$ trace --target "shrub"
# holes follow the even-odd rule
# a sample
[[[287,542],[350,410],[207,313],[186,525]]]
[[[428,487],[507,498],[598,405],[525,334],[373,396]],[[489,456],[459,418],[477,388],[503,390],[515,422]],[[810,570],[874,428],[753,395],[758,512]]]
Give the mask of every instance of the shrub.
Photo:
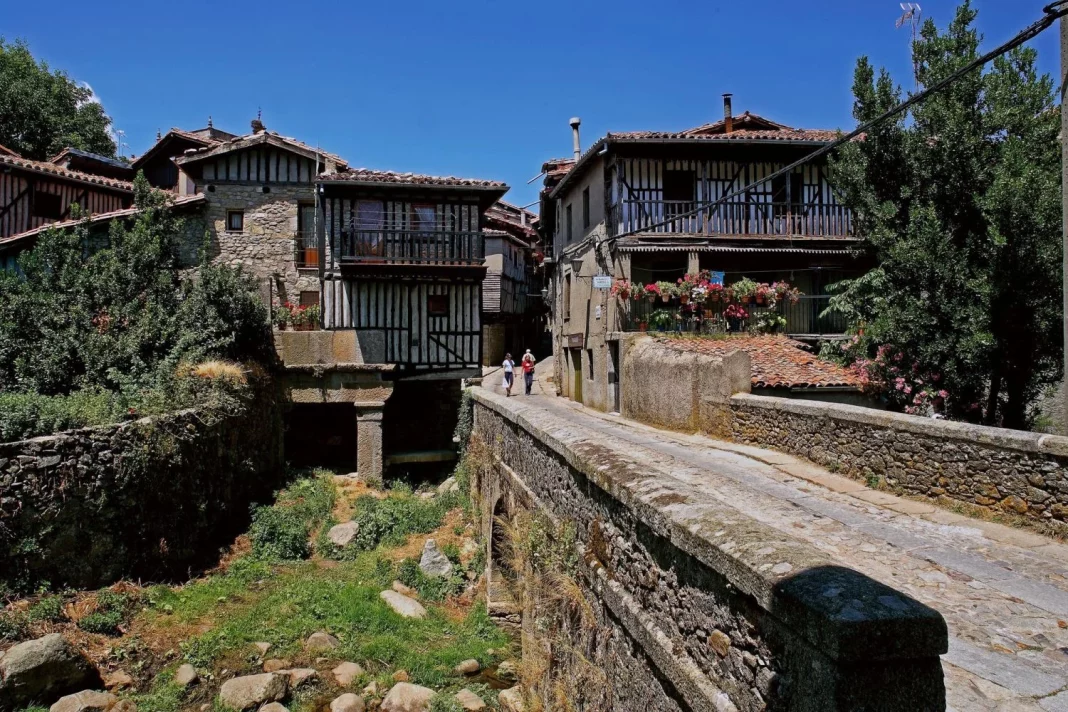
[[[426,533],[438,528],[448,511],[462,504],[462,498],[457,492],[427,500],[419,499],[408,492],[401,493],[396,491],[384,500],[365,495],[356,500],[352,520],[358,523],[359,531],[356,537],[356,550],[370,550],[382,543],[393,545],[402,544],[407,536],[414,533]]]
[[[0,641],[14,642],[19,640],[26,636],[28,625],[26,615],[18,611],[0,612]]]
[[[463,586],[463,579],[455,565],[451,574],[447,576],[428,576],[420,569],[417,561],[413,559],[405,559],[399,564],[397,577],[403,584],[417,590],[423,599],[431,601],[441,601],[460,592]]]
[[[121,633],[121,626],[128,620],[137,604],[140,600],[140,596],[131,592],[118,592],[110,590],[104,590],[97,593],[96,610],[80,619],[76,625],[86,632],[104,635],[117,635]]]
[[[34,622],[59,622],[65,620],[66,616],[63,609],[63,599],[59,596],[46,596],[35,603],[29,610],[29,619]]]
[[[336,493],[328,474],[319,475],[299,480],[289,488],[278,493],[275,505],[256,507],[253,511],[251,528],[249,534],[255,554],[263,558],[292,559],[306,558],[311,552],[310,536],[313,530],[326,520],[334,505]]]

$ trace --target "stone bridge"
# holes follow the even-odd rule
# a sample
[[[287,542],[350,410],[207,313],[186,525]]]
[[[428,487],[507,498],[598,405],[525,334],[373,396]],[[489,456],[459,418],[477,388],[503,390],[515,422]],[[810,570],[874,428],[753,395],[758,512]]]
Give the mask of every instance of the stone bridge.
[[[544,395],[506,398],[487,389],[473,388],[474,432],[488,463],[478,485],[484,526],[496,552],[491,567],[491,611],[513,605],[522,617],[524,655],[538,649],[550,663],[560,661],[531,602],[508,598],[527,572],[511,570],[499,543],[508,521],[530,511],[561,527],[572,524],[579,564],[574,577],[595,622],[577,644],[596,674],[585,676],[603,697],[601,710],[960,710],[1068,711],[1068,548],[1054,539],[980,520],[881,491],[783,453],[706,437],[661,430]],[[552,710],[551,691],[536,689],[548,673],[541,668],[526,679]],[[757,406],[741,401],[742,414]]]

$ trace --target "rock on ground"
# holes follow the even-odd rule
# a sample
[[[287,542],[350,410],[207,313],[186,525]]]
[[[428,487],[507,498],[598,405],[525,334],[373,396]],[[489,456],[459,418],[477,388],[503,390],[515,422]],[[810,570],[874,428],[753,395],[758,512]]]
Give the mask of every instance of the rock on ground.
[[[279,672],[287,669],[292,665],[291,661],[284,659],[268,659],[263,664],[262,668],[264,672]]]
[[[343,523],[333,526],[328,532],[327,537],[333,545],[343,548],[351,544],[355,539],[359,531],[359,524],[353,521]]]
[[[365,672],[361,666],[352,662],[342,662],[331,671],[337,683],[343,687],[348,687]]]
[[[288,686],[288,676],[277,673],[265,673],[234,678],[223,683],[219,692],[219,701],[230,708],[237,710],[243,710],[258,706],[267,702],[272,702],[280,700],[286,695]]]
[[[427,615],[426,609],[417,601],[394,591],[390,590],[381,592],[380,596],[395,612],[404,617],[421,619]]]
[[[437,545],[435,539],[431,538],[426,540],[419,565],[419,567],[426,575],[439,577],[451,575],[453,569],[453,565]]]
[[[49,712],[106,712],[116,706],[120,700],[115,696],[109,693],[90,690],[84,690],[77,693],[65,696],[61,698],[51,706]]]
[[[361,697],[352,693],[345,693],[333,700],[330,704],[330,708],[331,712],[364,712],[365,708],[365,703]]]
[[[478,673],[481,669],[479,661],[475,659],[469,659],[463,661],[455,667],[455,671],[457,674],[464,675],[472,675]]]
[[[118,670],[107,675],[104,681],[105,688],[109,690],[123,689],[133,687],[135,683],[134,678],[123,670]]]
[[[392,584],[392,590],[403,595],[413,598],[417,596],[417,592],[413,589],[405,585],[397,579]]]
[[[469,690],[463,689],[455,695],[455,699],[466,712],[477,712],[486,709],[487,705],[480,697]]]
[[[435,693],[432,689],[405,682],[395,684],[383,701],[381,707],[382,712],[427,712]]]
[[[511,660],[507,660],[500,663],[496,672],[498,678],[505,681],[512,682],[516,681],[518,678],[516,662]]]
[[[289,712],[288,708],[281,704],[277,702],[272,702],[259,708],[259,712]]]
[[[517,686],[499,692],[498,700],[501,708],[504,712],[525,712],[525,703],[520,688]]]
[[[295,668],[286,670],[280,672],[288,676],[289,688],[290,691],[295,690],[307,682],[317,679],[318,675],[317,671],[312,668]]]
[[[459,486],[455,476],[450,476],[438,486],[437,491],[440,496],[450,492],[457,491]]]
[[[265,655],[272,646],[273,644],[263,641],[253,643],[253,645],[259,652],[261,656]]]
[[[340,641],[332,635],[324,631],[318,631],[307,638],[304,645],[305,650],[311,652],[328,650],[332,650],[340,645]]]
[[[63,695],[102,686],[100,675],[96,668],[57,632],[40,638],[15,645],[0,659],[0,708],[22,708],[32,701],[48,704],[55,701]]]
[[[198,681],[198,675],[195,669],[192,665],[187,663],[180,666],[175,673],[173,680],[176,684],[182,687],[187,687]]]

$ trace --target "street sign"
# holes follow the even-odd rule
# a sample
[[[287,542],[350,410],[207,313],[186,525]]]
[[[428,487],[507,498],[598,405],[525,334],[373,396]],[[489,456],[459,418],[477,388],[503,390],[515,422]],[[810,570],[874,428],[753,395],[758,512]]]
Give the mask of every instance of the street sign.
[[[593,287],[596,289],[610,289],[612,285],[612,277],[608,275],[595,275],[593,278]]]
[[[566,335],[568,348],[581,348],[584,343],[584,334],[580,333]]]
[[[724,274],[726,273],[722,272],[713,271],[709,273],[709,283],[714,284],[723,285],[724,281]]]

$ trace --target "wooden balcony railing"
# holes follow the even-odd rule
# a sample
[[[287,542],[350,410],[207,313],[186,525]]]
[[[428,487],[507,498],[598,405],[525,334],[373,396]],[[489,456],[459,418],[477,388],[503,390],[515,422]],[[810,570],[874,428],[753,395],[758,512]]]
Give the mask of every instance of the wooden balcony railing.
[[[632,232],[647,232],[657,234],[685,234],[735,236],[829,237],[834,238],[855,237],[851,211],[842,205],[802,205],[795,203],[781,203],[745,201],[730,201],[697,211],[701,203],[691,201],[627,200],[613,207],[613,223],[619,233]]]
[[[744,319],[726,317],[726,304],[708,304],[697,307],[692,304],[682,305],[678,299],[666,301],[626,300],[619,311],[622,331],[668,331],[702,333],[747,333],[762,312],[773,311],[786,319],[786,325],[781,331],[789,336],[834,337],[845,334],[848,326],[846,318],[837,313],[823,314],[829,305],[830,295],[804,295],[796,302],[781,302],[771,309],[763,305],[751,304],[740,305],[748,317]]]
[[[341,243],[338,247],[337,261],[343,263],[435,264],[440,265],[482,265],[485,256],[484,235],[480,232],[389,230],[359,230],[341,232]]]

